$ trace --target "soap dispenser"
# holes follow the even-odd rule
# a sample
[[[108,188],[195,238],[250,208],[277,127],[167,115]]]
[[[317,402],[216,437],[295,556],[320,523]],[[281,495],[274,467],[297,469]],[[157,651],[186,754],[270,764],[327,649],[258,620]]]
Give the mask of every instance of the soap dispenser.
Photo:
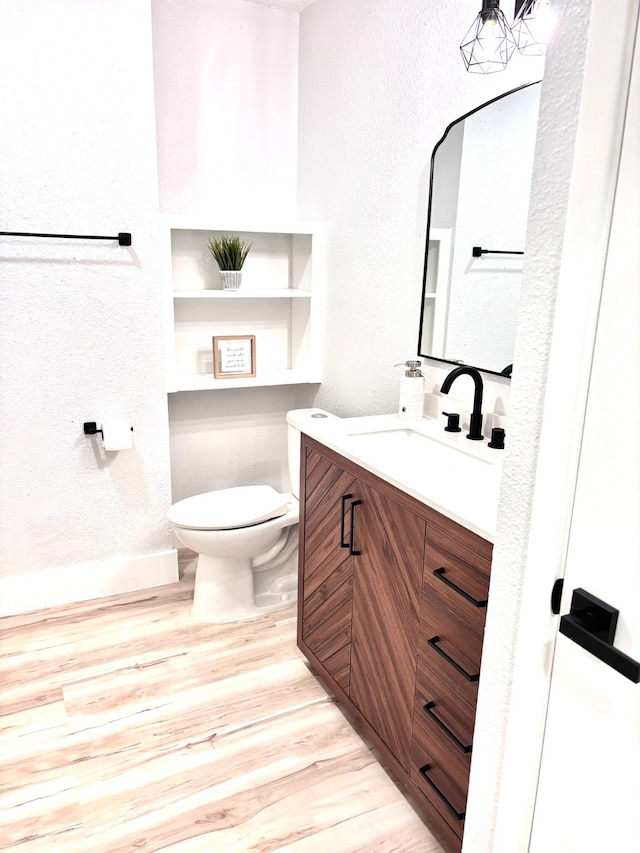
[[[418,360],[408,360],[404,363],[401,363],[395,366],[403,366],[407,368],[404,375],[401,379],[398,414],[400,418],[408,420],[415,420],[423,418],[424,408],[424,376],[421,370],[422,363]]]

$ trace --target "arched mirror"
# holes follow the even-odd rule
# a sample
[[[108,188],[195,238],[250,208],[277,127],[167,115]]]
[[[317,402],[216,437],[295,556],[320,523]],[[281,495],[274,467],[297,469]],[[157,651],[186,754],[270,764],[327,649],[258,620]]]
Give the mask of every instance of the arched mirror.
[[[454,363],[471,365],[491,373],[509,375],[512,363],[524,256],[527,217],[538,115],[540,82],[517,88],[484,104],[450,124],[432,154],[424,272],[418,352],[420,356]]]

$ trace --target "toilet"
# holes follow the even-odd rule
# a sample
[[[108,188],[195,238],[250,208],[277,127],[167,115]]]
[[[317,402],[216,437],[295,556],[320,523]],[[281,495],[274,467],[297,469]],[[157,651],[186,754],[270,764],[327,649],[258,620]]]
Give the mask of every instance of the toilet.
[[[241,486],[204,493],[177,502],[169,509],[168,518],[178,541],[198,554],[192,610],[192,616],[200,622],[221,623],[240,621],[283,608],[297,600],[297,551],[298,539],[301,424],[307,419],[335,417],[320,409],[296,409],[287,413],[288,461],[291,492],[282,494],[267,485]]]

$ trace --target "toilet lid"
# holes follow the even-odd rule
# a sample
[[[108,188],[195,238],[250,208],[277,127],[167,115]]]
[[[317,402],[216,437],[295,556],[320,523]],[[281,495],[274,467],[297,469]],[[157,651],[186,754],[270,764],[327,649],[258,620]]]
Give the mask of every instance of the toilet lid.
[[[209,492],[181,500],[169,508],[168,519],[172,523],[182,528],[220,530],[246,527],[285,515],[289,508],[287,501],[283,495],[266,485],[237,487]]]

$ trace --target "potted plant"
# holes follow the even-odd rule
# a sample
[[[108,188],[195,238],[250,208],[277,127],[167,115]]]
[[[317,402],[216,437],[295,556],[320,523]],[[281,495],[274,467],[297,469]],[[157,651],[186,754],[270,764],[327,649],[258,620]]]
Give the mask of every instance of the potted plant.
[[[208,245],[211,253],[218,264],[223,290],[236,290],[241,286],[242,268],[254,241],[244,241],[238,235],[223,235],[209,240]]]

